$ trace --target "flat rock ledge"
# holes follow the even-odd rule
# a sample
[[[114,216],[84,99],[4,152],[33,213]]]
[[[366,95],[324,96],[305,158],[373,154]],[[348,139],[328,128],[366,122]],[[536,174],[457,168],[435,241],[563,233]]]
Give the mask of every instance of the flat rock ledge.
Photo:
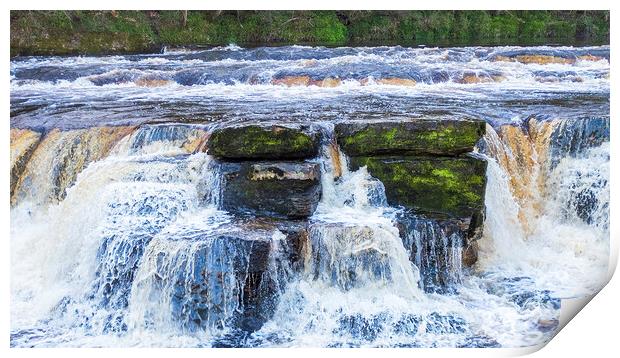
[[[267,126],[253,125],[245,126],[232,126],[215,129],[208,138],[207,145],[209,154],[221,158],[235,160],[268,159],[304,159],[318,156],[320,139],[318,133],[310,131],[303,127],[295,128],[276,125]]]
[[[472,151],[476,143],[485,133],[485,122],[480,120],[424,119],[415,120],[371,122],[343,122],[335,125],[335,134],[341,149],[349,156],[359,156],[393,154],[420,154],[452,156]]]

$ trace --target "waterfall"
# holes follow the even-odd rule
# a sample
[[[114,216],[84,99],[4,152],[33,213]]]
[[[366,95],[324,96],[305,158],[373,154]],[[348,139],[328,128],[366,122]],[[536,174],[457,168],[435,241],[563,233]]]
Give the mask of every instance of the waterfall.
[[[189,125],[145,125],[125,132],[123,137],[106,138],[104,147],[92,132],[84,148],[104,148],[98,152],[88,149],[73,150],[86,158],[84,167],[61,166],[56,175],[65,179],[65,194],[54,201],[22,197],[13,209],[11,234],[18,238],[12,248],[13,300],[12,321],[27,329],[20,331],[25,340],[46,346],[46,340],[36,342],[44,321],[72,332],[61,339],[77,344],[87,336],[89,344],[126,344],[158,345],[165,336],[171,345],[250,346],[274,345],[371,346],[495,346],[537,342],[547,336],[544,330],[514,344],[514,334],[531,329],[531,321],[554,325],[558,305],[545,286],[557,287],[556,295],[573,295],[595,287],[603,256],[608,254],[604,238],[608,233],[608,143],[590,145],[557,158],[552,143],[559,143],[561,123],[547,126],[530,121],[528,133],[520,129],[489,130],[481,149],[489,159],[485,227],[475,277],[464,265],[468,237],[459,222],[425,217],[388,205],[383,184],[362,167],[353,171],[332,137],[332,127],[324,125],[320,157],[313,159],[321,167],[322,200],[295,241],[285,225],[254,217],[235,216],[221,210],[222,182],[220,163],[202,151],[208,128]],[[47,133],[35,147],[27,134],[22,134],[33,150],[18,183],[46,181],[47,172],[28,169],[70,146],[81,133]],[[507,330],[494,323],[497,312],[526,321]],[[525,178],[523,171],[538,173],[525,184],[515,182],[514,178]],[[522,202],[536,198],[530,211],[522,211]],[[485,306],[489,314],[472,313],[471,306]],[[531,162],[517,162],[525,152],[533,154]],[[565,236],[549,237],[550,225]]]
[[[542,344],[558,332],[561,298],[589,295],[600,288],[608,268],[610,228],[609,47],[527,47],[410,48],[406,47],[331,48],[299,46],[244,49],[234,46],[149,55],[15,58],[11,62],[11,347],[127,347],[520,347]]]
[[[413,346],[461,344],[468,345],[476,331],[464,320],[465,309],[457,302],[431,302],[420,286],[420,272],[411,252],[406,249],[397,222],[398,210],[388,207],[382,183],[368,174],[365,166],[353,172],[349,170],[347,157],[333,143],[327,127],[320,161],[323,172],[323,195],[317,210],[311,218],[308,242],[304,250],[305,260],[304,270],[290,284],[280,299],[272,319],[253,336],[253,345],[261,345],[264,338],[276,334],[283,339],[283,345],[307,346]],[[452,285],[460,280],[461,269],[460,242],[456,250],[445,250],[447,256],[440,266],[447,272]],[[407,228],[407,240],[415,236],[427,238],[436,237],[432,229],[443,230],[435,221],[417,218],[416,224]],[[448,233],[437,242],[452,248],[459,241]],[[495,344],[480,334],[480,344]]]
[[[20,176],[15,178],[11,202],[13,206],[20,202],[29,202],[32,206],[37,206],[51,202],[57,202],[66,196],[66,190],[74,184],[77,175],[90,163],[106,157],[115,144],[122,138],[132,131],[132,127],[99,127],[90,129],[69,131],[53,130],[45,134],[32,153],[24,167]]]
[[[402,221],[404,228],[404,242],[406,247],[411,248],[410,253],[411,260],[421,272],[420,286],[427,292],[454,292],[462,281],[463,271],[463,247],[465,239],[456,225],[409,215],[404,217]]]
[[[323,194],[322,199],[311,221],[310,232],[310,242],[306,253],[309,264],[307,268],[314,278],[320,277],[334,283],[341,288],[362,287],[367,283],[384,282],[400,288],[399,292],[410,299],[420,297],[421,293],[417,286],[419,275],[415,266],[410,262],[394,221],[391,217],[393,214],[387,205],[387,201],[382,183],[369,175],[365,167],[353,172],[349,170],[347,157],[334,147],[333,140],[328,133],[324,137],[327,144],[323,146],[320,160],[322,165]]]
[[[525,231],[531,232],[531,218],[539,216],[541,212],[548,166],[548,151],[551,134],[558,122],[554,121],[538,121],[534,118],[529,118],[521,126],[515,125],[505,125],[501,126],[498,133],[491,126],[487,125],[487,134],[485,138],[486,149],[490,156],[501,165],[506,172],[509,179],[508,183],[512,193],[518,204],[518,217]]]
[[[127,330],[125,316],[134,275],[142,263],[141,259],[151,240],[166,226],[204,208],[215,208],[219,200],[217,180],[210,157],[203,153],[179,156],[161,155],[167,151],[160,136],[148,139],[149,145],[158,145],[162,150],[150,155],[134,155],[124,150],[121,142],[113,149],[108,147],[120,140],[109,133],[128,132],[124,129],[85,132],[49,133],[37,148],[27,166],[20,184],[23,188],[28,183],[47,183],[34,194],[56,192],[59,187],[67,186],[66,195],[58,204],[41,202],[43,195],[27,197],[14,211],[12,218],[12,235],[17,238],[12,246],[12,297],[21,303],[13,306],[12,321],[32,325],[52,311],[57,312],[59,324],[99,332]],[[57,165],[59,151],[75,162],[80,160],[79,153],[85,153],[84,163],[93,158],[102,157],[108,152],[114,153],[89,165],[78,175],[76,163],[54,168],[55,175],[61,178],[76,176],[74,185],[69,187],[68,179],[52,181],[46,168]],[[176,147],[180,144],[168,142],[167,147]],[[40,205],[31,205],[36,198]]]
[[[526,272],[536,280],[541,287],[554,287],[557,295],[571,297],[596,291],[605,279],[609,250],[608,212],[609,198],[609,143],[587,136],[581,128],[592,128],[591,120],[575,121],[538,122],[530,118],[527,131],[510,125],[503,126],[497,131],[488,125],[484,148],[489,157],[488,180],[486,197],[487,215],[481,247],[480,267],[518,275]],[[525,159],[531,161],[523,164],[523,152],[535,153]],[[514,154],[515,143],[520,143],[521,154]],[[531,175],[531,181],[518,182],[518,178]],[[570,143],[570,145],[557,145],[557,143]]]

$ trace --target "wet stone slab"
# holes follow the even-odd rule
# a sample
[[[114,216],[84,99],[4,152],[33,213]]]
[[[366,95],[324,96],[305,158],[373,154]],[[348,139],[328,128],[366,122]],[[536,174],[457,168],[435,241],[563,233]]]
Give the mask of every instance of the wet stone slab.
[[[319,135],[315,132],[311,132],[306,126],[288,127],[277,125],[266,126],[256,125],[246,125],[244,126],[231,126],[214,129],[209,138],[207,144],[209,154],[222,158],[237,160],[258,159],[302,159],[314,157],[318,154],[319,146]]]
[[[360,156],[393,154],[408,155],[416,154],[439,155],[446,155],[450,156],[472,151],[475,144],[485,134],[485,122],[477,120],[437,119],[415,119],[413,120],[399,120],[376,122],[343,122],[335,125],[335,134],[340,147],[348,156]]]
[[[315,210],[321,197],[320,169],[318,163],[294,162],[244,162],[232,163],[228,162],[221,165],[224,181],[222,199],[222,204],[224,209],[237,214],[252,214],[262,216],[297,218],[310,217]]]

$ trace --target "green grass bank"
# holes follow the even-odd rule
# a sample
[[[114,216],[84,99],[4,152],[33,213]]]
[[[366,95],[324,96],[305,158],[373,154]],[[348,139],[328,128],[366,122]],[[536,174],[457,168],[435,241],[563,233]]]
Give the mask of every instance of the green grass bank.
[[[302,44],[336,46],[347,45],[399,44],[411,46],[418,45],[499,45],[522,44],[526,45],[545,44],[609,44],[609,11],[364,11],[360,10],[340,11],[99,11],[58,10],[54,11],[10,11],[10,44],[11,56],[24,55],[53,55],[134,53],[159,51],[163,46],[214,46],[234,43],[247,46],[264,45]]]

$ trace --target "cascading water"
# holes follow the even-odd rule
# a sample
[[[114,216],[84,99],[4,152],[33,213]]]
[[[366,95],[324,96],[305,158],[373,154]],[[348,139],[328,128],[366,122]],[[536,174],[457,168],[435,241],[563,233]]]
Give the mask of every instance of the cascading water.
[[[180,129],[184,140],[179,140],[179,128],[168,126],[154,128],[146,126],[121,141],[110,156],[93,164],[80,174],[64,200],[45,211],[29,212],[29,202],[21,203],[14,211],[25,214],[14,216],[12,228],[22,227],[22,220],[31,220],[28,231],[14,247],[13,256],[27,255],[29,260],[13,261],[14,284],[12,289],[16,301],[29,301],[30,315],[25,315],[18,304],[13,314],[14,323],[35,326],[51,310],[57,312],[59,324],[80,329],[87,334],[118,334],[138,327],[143,329],[153,326],[155,320],[163,331],[172,331],[183,326],[179,321],[204,327],[195,316],[204,309],[211,315],[204,318],[210,326],[233,315],[238,308],[237,296],[243,295],[243,285],[248,278],[229,276],[249,264],[256,243],[248,238],[235,242],[216,237],[204,237],[231,220],[226,214],[217,210],[220,195],[217,165],[205,153],[181,154],[183,145],[196,132]],[[206,267],[212,270],[208,275],[225,275],[206,279],[209,298],[205,303],[191,301]],[[170,313],[176,319],[154,319],[148,312],[165,316]],[[283,235],[275,230],[269,236]],[[153,301],[156,289],[160,298]],[[266,256],[271,244],[267,241]],[[211,306],[222,311],[217,314]],[[191,311],[182,304],[192,306]]]
[[[560,298],[591,294],[603,284],[609,256],[609,48],[480,48],[412,49],[397,47],[327,49],[295,46],[289,48],[243,49],[237,47],[142,56],[19,59],[11,61],[11,346],[139,346],[516,347],[540,344],[552,337],[558,324]],[[476,116],[490,123],[477,151],[488,162],[483,236],[464,230],[461,222],[414,213],[388,204],[385,186],[364,167],[354,170],[334,139],[334,119],[423,118],[430,115],[450,118]],[[321,199],[310,218],[268,218],[223,211],[222,164],[209,154],[206,143],[213,126],[210,122],[228,124],[249,123],[306,124],[319,128],[322,140],[319,156],[305,161],[320,168]],[[542,64],[500,60],[525,51],[542,52],[565,60]],[[479,246],[478,261],[473,267],[468,249]]]
[[[574,130],[571,141],[582,150],[558,150],[550,146],[553,139],[566,135],[567,127],[573,132],[574,127],[561,124],[551,131],[546,131],[546,137],[540,140],[545,144],[538,146],[539,155],[543,154],[546,160],[534,164],[532,171],[539,171],[537,185],[530,186],[525,194],[537,211],[526,214],[516,214],[522,209],[523,189],[508,183],[519,159],[507,149],[502,149],[514,139],[510,131],[501,130],[505,137],[500,138],[493,128],[488,127],[488,134],[485,139],[490,161],[488,174],[489,180],[487,192],[487,215],[481,264],[482,268],[488,266],[517,275],[521,272],[526,272],[540,283],[540,287],[554,287],[558,297],[571,297],[591,292],[602,285],[607,268],[609,253],[609,215],[609,143],[598,140],[592,147],[580,140],[582,131]],[[537,147],[538,143],[534,142],[530,146]],[[530,172],[526,166],[525,172]]]
[[[462,280],[463,268],[462,246],[465,239],[457,228],[439,224],[436,220],[430,220],[413,216],[403,221],[405,234],[404,241],[406,247],[412,248],[410,256],[417,267],[423,272],[420,283],[421,287],[427,291],[453,291]]]
[[[270,345],[274,342],[264,343],[264,337],[279,336],[284,346],[396,346],[407,347],[430,346],[496,346],[502,343],[509,345],[512,334],[509,329],[491,339],[490,332],[498,333],[497,315],[518,316],[525,321],[514,330],[524,330],[531,318],[554,320],[558,304],[547,293],[534,291],[531,283],[515,284],[507,280],[493,288],[483,279],[470,279],[459,289],[461,296],[425,295],[423,289],[427,281],[429,286],[433,275],[440,275],[453,290],[463,279],[460,244],[463,238],[454,233],[450,234],[435,221],[419,217],[410,218],[405,227],[406,236],[402,240],[397,225],[399,210],[387,206],[383,185],[369,175],[365,167],[353,172],[348,169],[348,159],[327,140],[322,152],[323,178],[323,198],[311,220],[309,243],[305,253],[306,269],[290,285],[281,298],[273,318],[259,331],[254,334],[250,345]],[[491,312],[472,314],[470,306],[483,305]],[[420,258],[422,254],[438,257],[441,263],[434,260],[424,261]],[[429,240],[429,246],[441,254],[427,252],[422,240]],[[404,246],[418,248],[417,253],[406,250]],[[514,306],[515,301],[525,296],[530,298],[518,303]],[[532,341],[540,340],[541,334],[532,336]],[[418,268],[425,270],[422,282]]]

